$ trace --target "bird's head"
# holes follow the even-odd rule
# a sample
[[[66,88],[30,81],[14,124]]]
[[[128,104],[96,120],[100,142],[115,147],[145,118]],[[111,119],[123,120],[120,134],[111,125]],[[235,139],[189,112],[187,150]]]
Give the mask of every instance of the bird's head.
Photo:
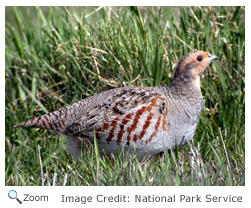
[[[218,57],[216,56],[203,51],[193,51],[183,56],[181,60],[179,61],[174,77],[174,81],[183,81],[188,82],[192,81],[196,86],[200,88],[200,76],[201,74],[212,61],[218,59]]]

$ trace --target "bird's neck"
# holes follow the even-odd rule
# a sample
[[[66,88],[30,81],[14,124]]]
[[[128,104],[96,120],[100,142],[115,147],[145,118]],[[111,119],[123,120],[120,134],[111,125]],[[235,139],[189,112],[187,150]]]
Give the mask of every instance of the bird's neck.
[[[172,87],[174,91],[175,91],[183,96],[194,96],[199,97],[197,96],[202,96],[201,92],[200,81],[200,77],[198,76],[195,80],[187,77],[188,78],[175,77],[171,84]]]

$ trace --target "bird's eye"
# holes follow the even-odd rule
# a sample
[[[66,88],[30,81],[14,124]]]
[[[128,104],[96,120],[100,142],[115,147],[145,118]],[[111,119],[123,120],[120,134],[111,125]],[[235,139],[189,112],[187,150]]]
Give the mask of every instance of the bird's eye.
[[[202,56],[198,56],[197,59],[198,61],[202,61]]]

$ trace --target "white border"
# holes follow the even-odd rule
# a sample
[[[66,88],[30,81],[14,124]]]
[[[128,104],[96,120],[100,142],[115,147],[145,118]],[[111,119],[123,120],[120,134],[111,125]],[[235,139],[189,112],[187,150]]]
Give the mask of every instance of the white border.
[[[113,207],[127,207],[133,205],[138,206],[151,207],[156,205],[159,207],[177,207],[183,204],[187,207],[193,207],[210,206],[215,205],[215,207],[250,207],[249,199],[250,199],[249,193],[250,181],[249,177],[246,177],[246,186],[242,187],[17,187],[5,186],[4,182],[5,172],[5,166],[4,162],[5,154],[5,150],[1,150],[1,155],[1,179],[1,197],[3,206],[13,207],[20,206],[16,200],[10,200],[8,197],[8,192],[13,189],[18,192],[18,196],[22,201],[24,198],[24,194],[43,195],[49,195],[49,202],[23,202],[24,207],[45,206],[57,206],[70,208],[68,206],[90,207],[97,205]],[[2,38],[1,40],[3,53],[4,55],[4,39],[5,31],[4,27],[5,23],[5,17],[3,17],[5,13],[5,6],[24,5],[22,6],[37,5],[43,6],[54,5],[70,5],[74,6],[83,4],[87,6],[103,5],[105,3],[108,5],[117,5],[118,2],[112,1],[64,1],[66,0],[58,1],[47,0],[41,1],[16,1],[10,0],[4,3],[7,4],[1,6],[1,20]],[[62,194],[66,195],[81,196],[92,196],[94,200],[95,198],[98,194],[109,195],[107,196],[125,195],[130,197],[130,203],[119,203],[115,202],[99,203],[95,201],[91,203],[84,204],[78,203],[60,203]],[[240,195],[244,198],[242,203],[208,203],[204,202],[198,203],[194,202],[186,203],[181,203],[178,201],[178,197],[183,194],[184,195],[193,196],[198,194],[203,197],[207,194],[219,196]],[[134,197],[135,194],[161,196],[165,195],[167,196],[175,194],[177,202],[175,203],[134,203]],[[188,3],[187,2],[181,1],[170,2],[164,1],[132,1],[119,2],[125,5],[140,5],[144,4],[144,6],[153,4],[156,5],[160,4],[162,5],[175,3],[175,6],[180,6]],[[247,5],[249,1],[228,1],[223,2],[210,0],[212,1],[196,1],[188,2],[194,5],[205,4],[212,4],[215,6],[224,4],[225,5]],[[247,44],[246,48],[249,49],[250,25],[250,19],[249,6],[246,6],[246,39]],[[249,176],[250,168],[250,155],[249,151],[246,151],[246,176]],[[249,103],[249,96],[248,94],[246,113],[246,125],[249,125],[250,106]],[[1,72],[1,78],[4,79],[5,59],[3,54],[1,57],[2,68]],[[250,128],[247,127],[246,148],[250,147]],[[249,63],[247,60],[247,77],[249,78],[251,68]],[[5,108],[5,102],[1,102],[1,108],[3,112]],[[249,57],[250,52],[246,49],[246,57]],[[2,88],[4,91],[4,80],[1,81]],[[2,139],[2,148],[5,147],[4,141],[6,140]],[[249,89],[249,84],[245,87]],[[5,120],[1,126],[3,128]]]

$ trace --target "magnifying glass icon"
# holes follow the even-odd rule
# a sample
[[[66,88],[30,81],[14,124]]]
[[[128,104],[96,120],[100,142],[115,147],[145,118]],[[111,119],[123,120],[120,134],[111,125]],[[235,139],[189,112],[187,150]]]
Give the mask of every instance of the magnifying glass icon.
[[[16,199],[21,205],[22,203],[17,197],[17,192],[14,190],[10,190],[12,191],[9,191],[8,195],[10,199]]]

